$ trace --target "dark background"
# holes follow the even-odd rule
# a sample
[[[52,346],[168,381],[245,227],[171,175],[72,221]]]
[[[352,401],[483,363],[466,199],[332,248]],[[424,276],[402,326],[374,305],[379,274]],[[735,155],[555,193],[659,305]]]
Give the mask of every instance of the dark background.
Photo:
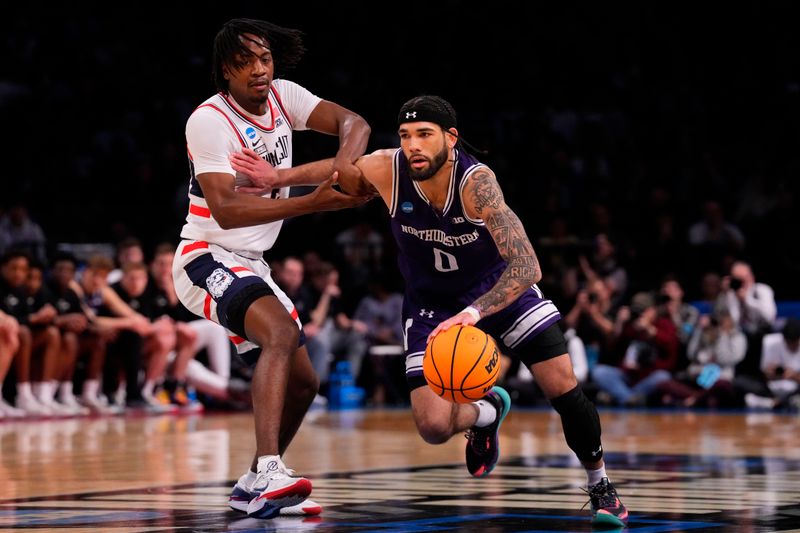
[[[150,247],[163,240],[176,241],[187,208],[184,123],[193,109],[215,92],[210,73],[212,38],[225,20],[246,15],[305,31],[308,51],[300,65],[286,76],[319,95],[361,113],[374,128],[369,150],[397,145],[394,120],[399,106],[411,96],[428,93],[444,96],[459,111],[459,131],[472,144],[490,151],[481,158],[495,170],[508,202],[523,221],[534,244],[550,231],[553,219],[564,220],[570,232],[587,242],[600,231],[611,235],[635,288],[654,288],[664,273],[678,272],[690,298],[698,295],[701,273],[712,270],[723,272],[733,255],[752,262],[758,280],[774,286],[778,300],[800,299],[800,291],[794,281],[800,267],[796,203],[800,162],[800,38],[791,4],[703,5],[703,10],[666,3],[635,5],[493,2],[480,4],[454,1],[374,4],[261,3],[225,2],[161,7],[150,3],[94,8],[5,7],[1,42],[0,111],[4,131],[2,208],[22,202],[42,226],[52,248],[63,242],[111,242],[133,234]],[[303,217],[287,222],[272,257],[313,249],[332,254],[332,237],[356,221],[366,219],[388,237],[383,206],[377,201],[359,210]],[[688,245],[686,234],[707,199],[719,200],[729,221],[744,231],[748,243],[741,252],[699,250]],[[312,132],[295,135],[295,163],[334,155],[337,141]],[[667,217],[674,236],[658,240],[656,226]]]

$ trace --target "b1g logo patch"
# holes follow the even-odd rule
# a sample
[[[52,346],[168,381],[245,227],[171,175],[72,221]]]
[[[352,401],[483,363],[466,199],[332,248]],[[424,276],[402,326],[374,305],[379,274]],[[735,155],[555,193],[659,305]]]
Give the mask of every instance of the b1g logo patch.
[[[209,293],[215,298],[220,298],[233,281],[233,276],[225,270],[221,268],[216,268],[206,280],[206,285]]]

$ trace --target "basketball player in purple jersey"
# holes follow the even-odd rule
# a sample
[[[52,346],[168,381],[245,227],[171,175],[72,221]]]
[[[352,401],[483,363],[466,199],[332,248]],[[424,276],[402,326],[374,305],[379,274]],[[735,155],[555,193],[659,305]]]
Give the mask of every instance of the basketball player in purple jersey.
[[[476,325],[494,337],[502,351],[519,357],[530,369],[555,410],[560,414],[566,441],[586,468],[594,524],[621,528],[629,516],[605,473],[599,415],[577,383],[558,322],[561,313],[534,284],[542,278],[536,254],[517,215],[507,206],[493,171],[462,149],[456,128],[456,113],[448,102],[436,96],[419,96],[403,104],[398,116],[401,149],[380,150],[355,162],[364,174],[358,181],[340,180],[342,188],[351,194],[379,193],[390,211],[392,230],[399,248],[399,266],[405,280],[404,325],[407,361],[406,368],[414,419],[423,439],[432,444],[443,443],[456,433],[467,431],[466,463],[472,476],[485,477],[498,462],[498,429],[511,405],[505,390],[495,386],[483,400],[470,404],[458,404],[442,399],[427,386],[422,373],[422,359],[427,342],[439,332],[457,324]],[[281,180],[296,183],[317,183],[331,171],[331,159],[280,171]],[[232,159],[233,167],[251,176],[256,183],[270,171],[243,150]]]
[[[318,389],[318,380],[309,360],[294,305],[273,281],[262,254],[273,246],[285,218],[314,212],[354,207],[369,199],[345,195],[332,187],[336,176],[360,175],[353,162],[365,151],[370,129],[362,117],[332,102],[323,100],[298,84],[274,77],[277,70],[296,64],[304,50],[300,32],[257,20],[233,19],[224,25],[214,40],[214,78],[220,92],[203,102],[187,120],[186,137],[190,166],[189,209],[172,269],[176,293],[187,309],[225,327],[239,354],[254,365],[252,388],[257,453],[248,472],[237,481],[230,496],[228,505],[255,518],[271,518],[280,513],[318,514],[322,508],[307,499],[312,484],[283,465],[282,456],[299,427]],[[259,195],[236,194],[236,185],[242,183],[228,158],[243,147],[251,147],[253,155],[281,169],[292,165],[292,131],[310,129],[339,136],[340,146],[330,175],[317,189],[305,196],[290,197],[288,187],[277,186]]]

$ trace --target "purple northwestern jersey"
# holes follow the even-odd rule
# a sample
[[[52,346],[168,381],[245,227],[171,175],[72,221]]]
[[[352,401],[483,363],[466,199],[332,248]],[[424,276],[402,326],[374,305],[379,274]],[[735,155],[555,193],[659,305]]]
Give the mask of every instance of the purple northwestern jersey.
[[[465,214],[460,195],[468,176],[480,168],[487,168],[467,153],[456,151],[456,162],[453,167],[446,201],[442,214],[432,207],[418,183],[410,178],[408,161],[399,149],[394,159],[391,227],[399,249],[399,267],[405,279],[407,292],[420,298],[444,296],[455,306],[469,304],[492,287],[507,266],[501,257],[492,237],[482,221],[471,219]]]
[[[422,360],[428,335],[439,323],[455,314],[491,289],[505,270],[507,263],[500,255],[494,240],[482,220],[470,218],[464,211],[461,194],[469,176],[485,166],[467,153],[457,150],[446,201],[442,213],[433,208],[419,186],[409,175],[409,164],[401,149],[394,156],[392,193],[390,210],[392,231],[397,242],[399,268],[407,284],[403,312],[406,353],[406,371],[409,384],[415,387],[421,385]],[[520,355],[524,346],[539,333],[552,326],[560,319],[560,314],[554,303],[544,298],[535,284],[507,307],[480,320],[476,325],[492,336],[504,353]],[[527,354],[522,358],[529,364],[536,361],[536,354]]]

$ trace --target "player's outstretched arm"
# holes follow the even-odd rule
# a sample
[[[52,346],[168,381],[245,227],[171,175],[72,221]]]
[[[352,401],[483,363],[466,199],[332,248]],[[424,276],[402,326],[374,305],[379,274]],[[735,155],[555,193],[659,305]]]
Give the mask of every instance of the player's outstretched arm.
[[[337,178],[336,173],[324,181],[312,192],[302,196],[286,198],[269,198],[237,193],[234,188],[234,176],[226,173],[204,173],[197,176],[205,199],[213,217],[223,229],[229,229],[263,224],[314,212],[337,210],[361,205],[373,197],[371,196],[355,196],[342,193],[333,188]]]
[[[473,305],[482,316],[495,313],[509,305],[533,284],[541,279],[540,266],[532,245],[519,218],[505,202],[503,194],[493,172],[487,166],[479,169],[470,177],[462,195],[466,212],[470,217],[482,219],[493,238],[501,256],[507,263],[506,269],[491,290],[476,300]]]
[[[327,100],[323,100],[313,109],[305,125],[313,130],[339,137],[339,148],[332,163],[333,170],[338,172],[340,180],[345,181],[357,178],[359,172],[355,165],[356,160],[365,153],[367,147],[371,129],[365,119],[358,114],[336,103]]]

